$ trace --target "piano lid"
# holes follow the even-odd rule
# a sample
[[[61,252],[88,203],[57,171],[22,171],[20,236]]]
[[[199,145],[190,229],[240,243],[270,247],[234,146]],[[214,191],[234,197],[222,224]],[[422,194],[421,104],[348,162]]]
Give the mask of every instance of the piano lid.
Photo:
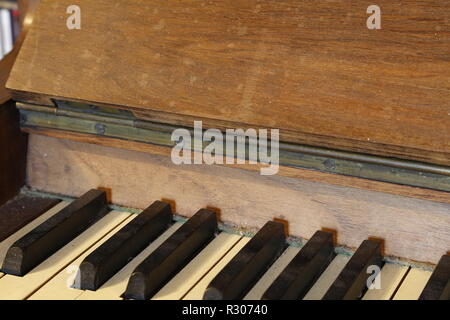
[[[38,104],[54,105],[51,99],[87,102],[92,104],[117,106],[131,110],[139,117],[159,122],[193,126],[193,120],[203,120],[203,128],[279,128],[282,141],[448,165],[450,161],[450,10],[446,1],[432,0],[426,2],[378,0],[377,4],[381,9],[381,30],[368,30],[367,25],[367,1],[352,1],[242,0],[180,1],[124,0],[113,2],[106,0],[77,0],[81,10],[81,30],[70,30],[66,27],[67,7],[74,3],[70,0],[43,0],[38,10],[35,21],[25,41],[7,84],[17,100]]]

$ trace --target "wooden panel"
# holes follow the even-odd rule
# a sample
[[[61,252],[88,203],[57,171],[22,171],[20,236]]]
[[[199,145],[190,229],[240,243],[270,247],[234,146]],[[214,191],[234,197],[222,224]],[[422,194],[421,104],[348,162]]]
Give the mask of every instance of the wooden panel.
[[[25,179],[26,156],[27,148],[27,135],[21,132],[19,126],[19,114],[12,102],[8,102],[0,106],[0,206],[18,194],[20,188],[24,185]]]
[[[307,181],[307,177],[292,178],[277,176],[261,176],[256,172],[218,166],[199,165],[177,166],[167,157],[123,150],[36,135],[31,135],[28,168],[28,182],[31,187],[48,192],[79,196],[87,189],[100,186],[112,189],[112,202],[129,207],[144,208],[154,200],[169,199],[176,201],[177,212],[190,217],[200,208],[209,206],[221,209],[221,220],[232,223],[246,229],[257,230],[268,221],[278,218],[289,221],[289,234],[309,239],[318,229],[327,228],[338,230],[338,243],[355,248],[367,237],[382,237],[386,243],[386,254],[421,261],[437,262],[444,253],[449,250],[450,236],[450,204],[436,202],[347,187],[332,185],[327,183]],[[336,180],[346,178],[336,176]]]
[[[12,51],[2,59],[0,61],[0,105],[11,99],[11,95],[9,91],[6,90],[5,85],[20,48],[22,43],[29,28],[33,20],[34,13],[38,3],[39,3],[39,0],[20,0],[18,1],[20,16],[20,22],[22,26],[21,34],[17,40]]]
[[[322,172],[308,169],[280,166],[278,175],[288,177],[341,186],[349,186],[349,187],[410,197],[446,203],[450,204],[450,194],[445,192],[409,186],[383,182],[354,177]],[[36,135],[42,135],[50,137],[73,140],[75,141],[104,146],[119,148],[151,154],[169,157],[171,152],[171,148],[156,145],[92,135],[65,131],[39,128],[22,128],[25,132]],[[237,164],[223,164],[223,166],[238,168],[245,170],[256,171],[260,171],[261,165],[255,165],[247,164],[243,165]]]
[[[367,30],[367,1],[323,1],[269,0],[264,2],[223,0],[179,2],[175,0],[161,1],[124,0],[114,6],[107,0],[80,0],[76,3],[82,8],[82,28],[74,31],[66,28],[66,8],[74,2],[70,0],[57,1],[43,0],[8,83],[18,100],[50,104],[51,97],[123,106],[148,119],[192,126],[193,119],[203,119],[205,127],[225,128],[232,127],[281,128],[281,140],[446,164],[450,161],[449,127],[450,82],[447,71],[450,67],[448,44],[450,37],[447,3],[441,0],[404,0],[397,2],[381,0],[376,3],[382,8],[382,30]]]

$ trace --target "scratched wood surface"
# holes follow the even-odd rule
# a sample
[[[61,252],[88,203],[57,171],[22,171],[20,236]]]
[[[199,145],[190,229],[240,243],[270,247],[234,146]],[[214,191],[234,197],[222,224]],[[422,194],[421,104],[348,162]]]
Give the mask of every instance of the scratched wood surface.
[[[448,165],[450,161],[450,50],[450,19],[448,3],[442,0],[377,1],[382,13],[382,30],[370,30],[366,27],[367,7],[373,3],[361,0],[352,1],[242,0],[181,1],[123,0],[112,4],[109,0],[80,0],[76,2],[81,8],[81,30],[67,30],[66,25],[66,8],[73,4],[72,0],[43,0],[8,83],[17,100],[51,105],[50,97],[122,106],[147,119],[191,126],[194,119],[204,121],[204,127],[280,128],[283,141],[411,159]]]
[[[11,99],[11,94],[5,87],[6,82],[9,76],[11,70],[24,39],[27,32],[33,20],[33,15],[39,0],[18,0],[18,6],[20,15],[21,33],[14,46],[12,51],[0,60],[0,104],[4,103]]]
[[[277,176],[261,176],[256,172],[227,167],[203,165],[179,166],[173,164],[169,157],[113,148],[30,134],[30,141],[27,183],[33,188],[53,193],[78,196],[90,188],[102,187],[112,189],[112,203],[143,209],[156,200],[167,199],[175,201],[177,213],[191,217],[199,208],[208,207],[220,208],[220,219],[246,229],[255,230],[274,218],[279,218],[289,222],[289,234],[309,238],[322,227],[338,230],[338,243],[355,248],[367,237],[385,238],[387,254],[419,261],[436,263],[443,254],[450,249],[450,204],[430,201],[300,179]]]
[[[383,182],[348,176],[329,173],[308,169],[280,166],[277,175],[287,177],[341,186],[386,193],[406,197],[428,200],[450,204],[450,193],[441,191]],[[24,132],[36,135],[42,135],[55,138],[72,140],[85,143],[122,149],[163,156],[170,159],[171,153],[171,148],[155,145],[105,137],[100,137],[94,135],[42,128],[31,128],[27,127],[22,129]],[[223,164],[223,166],[251,171],[255,171],[260,172],[261,164],[254,165],[248,164]],[[124,154],[128,153],[124,150]]]

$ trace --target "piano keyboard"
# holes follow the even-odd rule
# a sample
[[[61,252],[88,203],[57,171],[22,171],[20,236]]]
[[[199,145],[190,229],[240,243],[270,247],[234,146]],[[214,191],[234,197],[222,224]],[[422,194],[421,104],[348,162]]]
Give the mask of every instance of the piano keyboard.
[[[14,223],[21,228],[9,228],[0,245],[0,259],[2,266],[0,277],[0,299],[57,300],[109,300],[132,299],[177,300],[225,299],[257,300],[262,299],[303,299],[307,300],[330,299],[397,300],[432,299],[450,299],[450,256],[445,254],[433,271],[386,262],[381,257],[381,243],[373,240],[365,240],[353,255],[336,254],[332,234],[319,230],[302,248],[287,245],[284,226],[277,222],[269,222],[252,237],[219,231],[215,212],[203,209],[185,222],[174,222],[170,205],[158,200],[139,214],[117,211],[107,211],[106,197],[103,191],[92,190],[74,201],[53,202],[50,210],[43,205],[35,206],[35,219],[24,224],[17,218]],[[367,289],[367,280],[371,273],[366,273],[369,266],[381,267],[379,288]],[[13,207],[31,209],[25,205],[30,197],[22,197],[15,203],[10,203],[0,208],[0,215]],[[29,213],[23,217],[29,220]]]

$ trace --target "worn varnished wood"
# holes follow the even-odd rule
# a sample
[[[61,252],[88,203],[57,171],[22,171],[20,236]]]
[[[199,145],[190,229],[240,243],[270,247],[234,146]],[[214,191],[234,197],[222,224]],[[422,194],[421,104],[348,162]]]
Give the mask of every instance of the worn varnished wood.
[[[42,262],[85,230],[107,212],[106,192],[98,190],[90,190],[81,197],[38,226],[18,240],[9,248],[2,266],[2,272],[13,275],[22,276]]]
[[[40,0],[19,0],[18,5],[20,16],[21,32],[18,38],[15,43],[12,51],[0,60],[0,105],[11,99],[11,95],[9,91],[5,87],[6,82],[8,78],[13,65],[15,61],[24,39],[26,34],[29,29],[30,25],[32,24],[35,10]]]
[[[264,273],[280,255],[286,247],[284,225],[278,222],[270,221],[262,228],[216,276],[209,284],[203,296],[203,300],[233,300],[243,298]]]
[[[80,288],[83,290],[96,290],[102,285],[128,262],[132,259],[142,250],[146,247],[163,232],[169,227],[172,220],[172,212],[170,204],[159,201],[156,201],[146,209],[135,219],[125,226],[106,242],[83,260],[80,267]]]
[[[22,195],[17,196],[17,197],[0,207],[0,242],[30,222],[56,205],[61,200],[55,199]]]
[[[381,242],[372,240],[365,240],[354,254],[323,297],[324,300],[352,300],[361,298],[362,294],[368,289],[367,284],[367,279],[374,271],[368,272],[368,266],[377,266],[381,269],[383,263],[382,258]]]
[[[446,203],[450,204],[450,194],[445,192],[409,186],[370,180],[354,177],[334,174],[306,169],[281,166],[278,171],[278,175],[288,177],[342,186],[347,186],[355,188],[380,192],[409,197],[429,200]],[[169,157],[172,149],[167,147],[125,140],[119,140],[107,137],[96,136],[92,135],[45,128],[28,128],[22,128],[23,131],[37,136],[38,135],[69,140],[108,147],[112,147],[151,154]],[[259,171],[262,165],[238,164],[223,164],[223,166],[238,168],[251,171]],[[47,140],[43,137],[42,140]]]
[[[205,246],[213,239],[218,229],[216,212],[209,210],[201,209],[157,249],[148,256],[141,264],[137,266],[130,278],[125,292],[122,296],[127,299],[145,300],[150,298],[162,288],[172,277],[189,263],[200,251]]]
[[[450,66],[448,46],[450,25],[446,3],[438,0],[427,1],[407,0],[396,2],[381,0],[377,3],[382,9],[382,30],[368,30],[366,24],[368,3],[362,0],[325,2],[292,0],[256,2],[247,0],[236,3],[232,0],[196,1],[189,2],[125,0],[115,5],[106,0],[93,1],[81,0],[77,3],[82,9],[82,29],[74,31],[66,28],[66,8],[73,3],[69,0],[59,1],[43,0],[36,15],[36,20],[25,42],[7,85],[13,90],[15,99],[41,104],[51,104],[50,97],[120,106],[133,110],[141,117],[158,121],[191,126],[194,119],[204,120],[204,126],[222,129],[228,127],[279,128],[284,141],[392,156],[448,165],[450,158],[450,145],[448,141],[450,88],[447,71]]]
[[[318,231],[313,236],[300,251],[266,291],[262,298],[268,300],[294,300],[303,299],[319,277],[329,264],[335,258],[333,239],[333,233],[322,231]]]

